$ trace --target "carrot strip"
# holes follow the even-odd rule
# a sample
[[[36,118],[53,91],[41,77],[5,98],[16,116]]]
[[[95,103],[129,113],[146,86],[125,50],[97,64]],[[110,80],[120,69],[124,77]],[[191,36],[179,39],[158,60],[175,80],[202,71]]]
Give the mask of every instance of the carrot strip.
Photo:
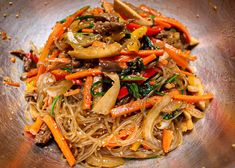
[[[122,55],[137,55],[143,57],[150,56],[148,55],[155,54],[156,56],[160,56],[163,55],[164,51],[162,50],[140,50],[136,52],[131,51],[127,51],[123,50],[119,53]]]
[[[171,130],[164,129],[163,132],[162,147],[164,152],[167,153],[169,152],[171,144],[173,140],[173,131]]]
[[[4,81],[3,84],[15,87],[20,87],[20,83],[16,82]]]
[[[148,14],[144,13],[139,13],[140,16],[144,18],[148,16]]]
[[[57,58],[60,52],[59,50],[54,50],[51,55],[50,58],[52,59]]]
[[[43,119],[43,120],[47,125],[51,131],[54,138],[68,162],[71,167],[75,165],[76,161],[75,158],[72,153],[65,139],[59,129],[56,123],[52,117],[48,115],[45,115]]]
[[[143,64],[146,65],[153,61],[153,60],[157,58],[155,54],[153,54],[148,56],[144,58],[143,59]]]
[[[74,90],[69,91],[64,94],[65,97],[73,95],[80,93],[80,89],[79,88]]]
[[[91,109],[92,99],[91,101],[92,97],[92,96],[90,92],[91,87],[93,83],[93,78],[92,76],[88,76],[86,80],[84,85],[83,96],[83,101],[82,108],[83,110],[87,110]]]
[[[52,32],[49,37],[45,45],[41,54],[39,58],[39,62],[43,62],[45,60],[49,53],[50,48],[54,41],[57,37],[58,36],[58,32],[62,30],[60,29],[63,29],[63,25],[61,23],[57,23],[54,27]]]
[[[142,108],[149,108],[153,106],[156,102],[157,101],[160,99],[160,96],[154,96],[150,98],[148,98],[145,100],[143,99],[139,100],[129,103],[123,105],[112,109],[111,112],[112,117],[114,118],[127,114],[138,111],[139,110]]]
[[[173,95],[173,98],[176,100],[186,101],[190,103],[194,103],[196,102],[208,100],[213,99],[213,94],[209,93],[210,94],[200,95],[183,95],[177,94]]]
[[[188,62],[186,60],[179,56],[179,50],[178,50],[172,46],[168,44],[165,44],[165,50],[169,55],[176,63],[178,65],[184,68],[187,68],[188,64]]]
[[[162,66],[166,66],[168,64],[168,60],[164,59],[163,60],[159,60],[159,62]]]
[[[191,73],[186,71],[180,70],[179,70],[175,72],[179,72],[188,76],[193,76],[195,75]]]
[[[191,39],[189,32],[185,26],[181,23],[178,21],[174,19],[162,16],[156,16],[154,19],[154,20],[157,25],[158,21],[168,23],[175,27],[181,31],[185,34],[185,37],[188,44],[190,41],[190,37]]]
[[[65,23],[64,21],[62,29],[58,32],[57,37],[58,38],[62,37],[61,36],[70,25],[71,25],[75,18],[81,15],[90,8],[88,7],[90,6],[86,6],[82,8],[73,14],[67,17]]]
[[[164,22],[160,21],[157,21],[156,25],[158,25],[164,28],[167,28],[168,29],[172,27],[169,23]]]
[[[93,33],[93,29],[87,29],[89,28],[85,29],[82,29],[82,32],[85,33]]]
[[[72,61],[70,59],[66,58],[46,58],[45,61],[53,63],[59,63],[68,64]]]
[[[41,126],[43,123],[42,119],[39,117],[37,117],[36,121],[31,125],[29,125],[25,126],[24,130],[26,130],[24,131],[32,134],[32,135],[36,135],[39,131],[41,127]]]
[[[54,26],[53,30],[48,39],[43,49],[42,53],[39,58],[39,62],[43,62],[45,60],[49,53],[50,48],[53,43],[55,39],[59,39],[64,32],[71,24],[75,18],[79,16],[84,12],[87,10],[88,10],[89,6],[87,6],[83,8],[78,11],[74,14],[66,18],[66,20],[63,24],[59,23],[58,23]]]
[[[80,71],[66,76],[64,77],[68,80],[72,80],[85,77],[88,76],[93,76],[102,74],[101,70],[97,68],[95,69],[82,70]]]
[[[46,72],[46,68],[44,64],[40,64],[42,65],[39,65],[38,72],[36,79],[35,85],[36,84],[39,78],[39,76],[45,72]]]
[[[38,71],[38,70],[39,69],[35,68],[33,69],[32,69],[28,72],[26,73],[26,77],[29,78],[30,78],[37,75]]]

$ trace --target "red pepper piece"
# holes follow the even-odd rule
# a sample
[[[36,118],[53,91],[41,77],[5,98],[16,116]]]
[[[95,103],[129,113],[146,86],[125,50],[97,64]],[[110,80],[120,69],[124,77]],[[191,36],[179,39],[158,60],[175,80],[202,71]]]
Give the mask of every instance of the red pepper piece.
[[[125,97],[129,94],[128,88],[126,86],[122,86],[124,87],[121,87],[120,92],[119,90],[118,100],[120,100]]]

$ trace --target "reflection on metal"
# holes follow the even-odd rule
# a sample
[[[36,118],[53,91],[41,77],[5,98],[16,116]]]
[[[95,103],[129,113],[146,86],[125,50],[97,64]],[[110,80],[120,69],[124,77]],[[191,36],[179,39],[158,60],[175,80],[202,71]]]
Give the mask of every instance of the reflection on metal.
[[[234,8],[235,4],[235,0],[213,0],[213,4],[217,6],[217,10],[211,10],[210,4],[204,0],[176,0],[172,1],[150,0],[143,1],[135,0],[129,0],[137,4],[144,3],[154,8],[158,9],[168,16],[174,16],[188,26],[192,35],[200,40],[200,44],[194,49],[193,53],[199,57],[198,61],[194,64],[197,68],[197,74],[201,77],[207,89],[211,91],[215,94],[215,98],[207,110],[207,114],[205,118],[197,122],[195,130],[184,136],[184,144],[174,151],[170,153],[165,157],[154,159],[132,161],[128,161],[124,167],[142,167],[185,168],[195,168],[208,167],[219,168],[224,167],[230,168],[235,167],[235,150],[232,146],[235,142],[235,115],[234,111],[235,107],[235,40],[234,36],[235,30],[235,12]],[[42,46],[46,40],[52,27],[57,20],[60,20],[82,6],[89,4],[96,5],[99,3],[92,0],[83,1],[53,0],[47,2],[35,0],[15,1],[9,6],[9,0],[0,0],[0,31],[6,31],[12,40],[4,41],[0,40],[0,80],[4,76],[11,76],[14,81],[19,81],[19,76],[21,72],[22,63],[17,59],[15,64],[10,63],[9,50],[20,48],[28,50],[30,39],[38,46]],[[56,145],[52,144],[50,148],[42,149],[32,144],[29,139],[25,138],[22,134],[23,127],[25,122],[23,109],[25,108],[25,102],[23,96],[23,83],[20,89],[12,88],[5,86],[0,82],[0,157],[0,167],[51,167],[68,167],[65,161],[61,160],[61,156]],[[16,13],[21,13],[17,19]],[[7,13],[7,17],[3,16]]]

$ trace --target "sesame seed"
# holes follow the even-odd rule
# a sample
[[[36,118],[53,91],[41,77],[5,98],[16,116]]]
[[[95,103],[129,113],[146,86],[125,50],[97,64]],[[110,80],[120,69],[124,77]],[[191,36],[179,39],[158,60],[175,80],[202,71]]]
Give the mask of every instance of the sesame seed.
[[[232,144],[232,147],[235,148],[235,144]]]
[[[16,58],[15,57],[11,57],[10,60],[13,64],[14,63],[16,62]]]
[[[3,17],[7,17],[7,14],[5,13],[4,12]]]
[[[20,13],[16,14],[16,18],[19,18],[19,14]]]
[[[13,5],[13,1],[12,3],[10,0],[9,5]]]

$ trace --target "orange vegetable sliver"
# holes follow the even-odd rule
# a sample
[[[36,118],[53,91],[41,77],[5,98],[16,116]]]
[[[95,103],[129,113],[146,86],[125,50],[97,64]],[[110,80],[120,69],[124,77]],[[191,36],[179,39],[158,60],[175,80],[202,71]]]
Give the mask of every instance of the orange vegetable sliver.
[[[166,129],[163,130],[163,135],[162,146],[163,150],[165,153],[169,152],[171,143],[172,143],[173,139],[173,131]]]
[[[129,103],[122,105],[112,109],[111,112],[112,117],[117,117],[127,114],[138,111],[142,108],[148,108],[152,107],[155,103],[156,101],[160,99],[160,96],[154,96],[149,98],[145,99],[147,100],[140,99],[142,100],[139,100]]]
[[[80,93],[80,89],[79,88],[74,90],[69,91],[64,94],[65,97],[73,95]]]
[[[153,60],[157,58],[155,54],[152,54],[144,58],[143,59],[143,64],[146,65],[153,61]]]
[[[86,80],[84,85],[83,96],[83,101],[82,108],[83,110],[87,110],[91,109],[92,100],[92,96],[90,92],[91,87],[93,82],[93,78],[92,76],[88,76]]]
[[[85,33],[93,33],[93,29],[82,29],[82,32]]]
[[[68,80],[72,80],[80,78],[83,78],[89,76],[94,76],[102,74],[101,70],[97,68],[95,69],[82,70],[72,74],[66,76],[65,78]]]
[[[24,130],[27,132],[31,133],[32,135],[36,135],[39,131],[41,127],[41,126],[43,123],[42,119],[39,117],[37,117],[36,121],[31,125],[30,126],[26,126]]]
[[[188,95],[174,94],[173,97],[176,101],[177,100],[186,101],[190,103],[194,103],[196,102],[208,100],[213,99],[213,94],[209,93],[208,94],[202,95]]]
[[[47,125],[51,131],[53,136],[55,140],[68,162],[71,167],[75,165],[76,161],[75,158],[72,153],[66,141],[58,127],[56,123],[52,117],[48,115],[45,115],[43,119],[43,120]]]

